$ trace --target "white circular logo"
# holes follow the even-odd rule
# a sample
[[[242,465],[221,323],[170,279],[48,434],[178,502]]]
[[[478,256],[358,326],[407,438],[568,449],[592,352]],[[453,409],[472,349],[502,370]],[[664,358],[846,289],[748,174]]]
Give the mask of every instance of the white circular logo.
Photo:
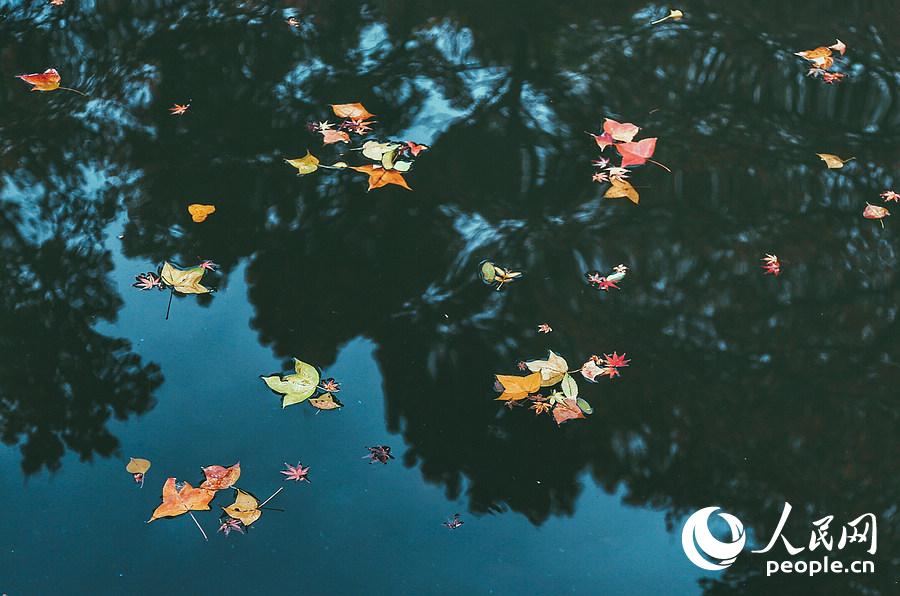
[[[689,517],[685,523],[682,533],[682,543],[683,549],[690,561],[700,568],[713,571],[725,569],[732,564],[743,548],[746,538],[741,521],[734,516],[725,512],[717,513],[728,525],[731,531],[731,542],[721,542],[711,534],[708,524],[709,518],[720,507],[707,507],[697,511]]]

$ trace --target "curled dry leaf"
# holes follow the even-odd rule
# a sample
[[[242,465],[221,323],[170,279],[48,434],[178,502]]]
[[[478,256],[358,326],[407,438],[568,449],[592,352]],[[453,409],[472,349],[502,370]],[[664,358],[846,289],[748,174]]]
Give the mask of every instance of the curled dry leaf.
[[[202,204],[190,204],[187,209],[194,222],[199,223],[204,222],[208,216],[216,211],[216,207],[214,205]]]
[[[538,371],[525,376],[507,375],[496,375],[496,380],[502,390],[502,394],[495,399],[502,401],[519,400],[527,398],[529,394],[538,390],[541,385],[541,375]]]
[[[284,376],[276,375],[260,376],[269,388],[283,396],[282,408],[299,403],[311,397],[316,391],[320,379],[320,375],[317,369],[311,365],[294,358],[295,373]]]
[[[165,481],[162,493],[162,502],[153,513],[147,524],[162,517],[175,517],[193,510],[210,510],[209,503],[213,498],[216,492],[200,488],[194,488],[186,481],[180,489],[176,485],[176,480],[173,476]]]
[[[615,177],[610,179],[610,183],[611,185],[604,194],[604,198],[619,198],[626,197],[635,204],[639,204],[640,198],[639,194],[627,180],[621,178]]]
[[[842,168],[844,164],[856,158],[852,157],[847,159],[843,159],[836,155],[832,154],[816,153],[817,156],[823,160],[829,169],[837,169]]]
[[[651,22],[651,25],[659,24],[669,19],[676,20],[680,20],[684,16],[682,11],[677,9],[672,9],[668,15],[664,17]]]
[[[253,495],[236,487],[235,502],[227,507],[222,508],[229,516],[242,522],[244,526],[248,526],[258,520],[262,513],[259,509],[259,501]]]
[[[180,269],[165,261],[159,276],[164,283],[175,291],[184,294],[201,294],[208,293],[212,291],[199,283],[205,271],[204,267],[196,267],[185,270]]]
[[[540,373],[540,387],[548,387],[561,382],[568,372],[568,365],[566,360],[557,354],[550,350],[546,360],[534,360],[526,362],[527,368],[533,372]]]
[[[369,175],[368,186],[368,191],[391,184],[400,186],[408,190],[412,190],[403,177],[398,171],[384,169],[383,167],[370,165],[365,165],[361,166],[351,166],[351,169]]]
[[[361,103],[349,103],[347,104],[330,104],[335,115],[340,118],[345,118],[353,120],[365,120],[374,117],[374,114],[369,113]]]
[[[17,75],[18,78],[32,85],[31,91],[40,91],[44,92],[56,90],[60,87],[61,77],[56,69],[50,68],[41,73],[37,73],[21,75]]]
[[[241,473],[240,464],[239,462],[228,468],[219,465],[215,465],[202,468],[204,474],[206,479],[200,486],[200,488],[216,491],[232,487],[237,482]]]
[[[318,168],[320,161],[314,156],[307,151],[307,153],[303,158],[287,159],[285,160],[287,163],[298,170],[298,175],[306,175],[315,172]]]

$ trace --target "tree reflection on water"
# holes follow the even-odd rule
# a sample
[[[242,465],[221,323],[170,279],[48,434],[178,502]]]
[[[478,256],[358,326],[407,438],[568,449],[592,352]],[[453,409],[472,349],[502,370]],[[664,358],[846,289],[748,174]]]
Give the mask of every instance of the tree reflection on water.
[[[57,466],[65,446],[84,456],[112,453],[117,441],[104,429],[107,418],[147,411],[162,375],[130,352],[127,343],[94,332],[95,318],[113,318],[121,301],[107,280],[110,258],[100,234],[121,208],[127,211],[124,253],[148,259],[214,257],[227,273],[245,258],[258,339],[284,358],[299,352],[328,368],[341,345],[358,335],[373,338],[384,379],[388,424],[407,441],[406,462],[455,498],[465,489],[473,512],[517,510],[535,523],[574,512],[582,471],[630,504],[665,510],[671,522],[700,507],[722,502],[760,536],[770,534],[787,499],[804,529],[824,511],[848,519],[868,510],[879,515],[884,544],[896,536],[897,450],[898,411],[889,390],[898,380],[896,236],[859,217],[862,207],[891,185],[898,135],[893,9],[835,3],[819,15],[789,3],[687,3],[690,21],[651,29],[632,14],[651,16],[653,3],[626,14],[611,3],[457,3],[419,2],[365,5],[354,11],[329,3],[298,3],[301,27],[287,27],[282,11],[251,3],[209,10],[206,2],[161,2],[48,13],[43,9],[10,7],[0,28],[10,40],[0,58],[6,72],[51,62],[93,93],[92,102],[61,95],[40,102],[3,80],[3,161],[9,174],[2,179],[5,299],[0,416],[5,442],[22,442],[25,471]],[[400,138],[411,128],[433,147],[408,177],[415,193],[385,188],[367,195],[363,178],[346,172],[297,178],[279,161],[319,145],[304,129],[306,121],[323,117],[328,103],[359,100],[375,113],[385,137]],[[557,427],[492,402],[491,374],[511,371],[516,360],[543,355],[549,346],[574,362],[592,353],[617,350],[635,359],[624,380],[586,389],[597,413],[586,423]],[[594,144],[584,133],[607,115],[635,122],[660,139],[657,157],[674,171],[643,167],[632,176],[642,195],[642,206],[600,200],[600,187],[589,182]],[[837,87],[806,78],[792,51],[829,40],[834,25],[850,22],[852,76]],[[486,257],[523,268],[529,277],[503,292],[491,292],[477,280],[477,264]],[[581,273],[621,262],[633,268],[621,292],[600,296],[585,286]],[[762,578],[738,562],[708,593],[745,593],[791,579]],[[220,211],[203,226],[185,226],[182,197],[215,197]],[[786,274],[776,280],[760,275],[758,258],[774,250],[783,258]],[[824,150],[857,158],[842,171],[826,171],[813,155]],[[121,183],[112,191],[93,191],[86,164]],[[172,98],[194,100],[188,120],[163,115]],[[884,574],[860,577],[856,590],[888,590]],[[66,18],[66,28],[35,32],[33,20]],[[287,329],[285,316],[304,311],[303,321]],[[556,330],[547,337],[534,331],[545,320]]]

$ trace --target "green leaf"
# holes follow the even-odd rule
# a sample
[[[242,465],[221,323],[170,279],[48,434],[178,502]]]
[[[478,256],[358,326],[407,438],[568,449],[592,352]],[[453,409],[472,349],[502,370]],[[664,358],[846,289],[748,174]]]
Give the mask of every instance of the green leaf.
[[[493,283],[496,277],[496,272],[495,267],[493,263],[489,261],[484,261],[481,266],[481,276],[485,283]]]
[[[286,407],[306,400],[316,393],[320,377],[318,370],[310,364],[294,359],[296,372],[282,377],[278,375],[266,376],[261,377],[269,388],[283,396],[282,408]]]
[[[566,398],[573,399],[577,397],[578,393],[578,387],[576,382],[574,378],[567,373],[563,377],[561,383],[562,390]]]
[[[593,410],[589,403],[581,398],[577,398],[576,402],[579,408],[583,413],[588,414],[592,414]]]
[[[318,385],[320,378],[319,372],[315,367],[307,363],[301,361],[295,358],[294,360],[295,366],[296,376],[300,377],[306,384],[314,386]],[[287,379],[295,375],[288,375]]]

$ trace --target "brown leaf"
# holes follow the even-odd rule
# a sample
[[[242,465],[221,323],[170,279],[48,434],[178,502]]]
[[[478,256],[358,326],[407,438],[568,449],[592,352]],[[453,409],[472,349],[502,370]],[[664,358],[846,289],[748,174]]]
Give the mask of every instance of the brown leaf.
[[[148,460],[140,458],[130,458],[129,462],[126,466],[126,471],[133,474],[142,474],[147,472],[151,466],[151,462]]]
[[[628,181],[617,177],[610,178],[611,185],[604,195],[604,198],[619,198],[626,197],[635,204],[639,204],[640,199],[639,194]]]
[[[340,118],[346,118],[354,120],[365,120],[374,117],[374,114],[369,113],[361,103],[349,103],[347,104],[330,104],[335,115]]]
[[[578,407],[576,399],[565,399],[564,401],[557,403],[552,412],[557,424],[560,425],[564,422],[575,419],[584,419],[585,416],[581,409]]]

